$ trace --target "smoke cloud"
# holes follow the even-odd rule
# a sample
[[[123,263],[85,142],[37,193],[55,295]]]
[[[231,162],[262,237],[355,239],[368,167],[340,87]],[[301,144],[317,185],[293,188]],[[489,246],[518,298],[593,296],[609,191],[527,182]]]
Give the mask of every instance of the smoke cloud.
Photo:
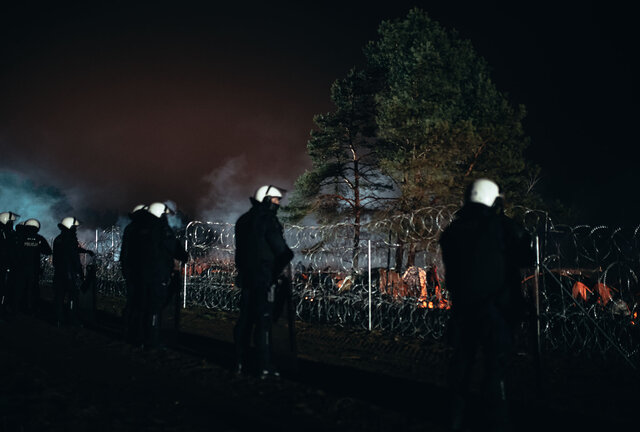
[[[250,205],[249,199],[260,186],[269,184],[290,190],[292,179],[263,172],[258,172],[247,162],[247,158],[243,155],[227,159],[221,167],[213,170],[202,180],[208,184],[209,189],[208,194],[201,198],[199,205],[198,215],[202,220],[231,223],[235,223],[238,217],[249,209]],[[287,199],[286,194],[281,204],[286,205]]]
[[[74,209],[68,197],[59,190],[53,187],[38,184],[32,180],[18,173],[7,171],[0,171],[0,212],[11,211],[21,216],[16,222],[17,224],[31,218],[39,219],[41,226],[40,233],[48,240],[52,240],[59,232],[57,225],[63,217],[72,215]]]
[[[206,221],[216,221],[234,223],[241,214],[246,211],[249,205],[248,198],[251,194],[244,185],[248,172],[248,165],[245,156],[231,157],[219,168],[215,169],[202,179],[208,184],[209,190],[208,194],[200,200],[198,213],[201,218]]]

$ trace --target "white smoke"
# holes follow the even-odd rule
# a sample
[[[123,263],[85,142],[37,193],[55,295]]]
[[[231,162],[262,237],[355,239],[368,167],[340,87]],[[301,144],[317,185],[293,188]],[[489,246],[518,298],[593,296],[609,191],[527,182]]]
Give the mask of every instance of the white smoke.
[[[249,199],[260,186],[269,184],[286,189],[290,189],[289,181],[283,180],[283,176],[274,176],[266,172],[256,172],[248,169],[248,164],[244,156],[239,156],[227,160],[221,167],[214,170],[205,177],[204,181],[209,184],[209,193],[200,200],[199,206],[198,217],[203,221],[235,223],[238,217],[248,210],[251,205]],[[280,205],[286,205],[287,199],[286,194]]]
[[[214,170],[205,177],[204,181],[209,184],[209,191],[208,195],[200,200],[199,206],[198,217],[204,221],[210,221],[234,223],[240,215],[246,211],[250,205],[248,198],[253,192],[245,187],[246,181],[243,179],[246,177],[247,163],[244,156],[240,156],[234,158],[228,159],[221,167]]]
[[[68,197],[55,188],[36,184],[30,179],[19,173],[4,170],[0,172],[0,212],[10,211],[21,216],[16,222],[17,224],[31,218],[39,220],[41,227],[39,233],[49,241],[59,234],[58,224],[62,218],[71,215],[73,208]]]
[[[178,231],[182,229],[187,225],[188,221],[186,221],[184,216],[179,209],[176,202],[169,200],[165,200],[164,203],[172,212],[172,213],[168,215],[168,222],[171,228]]]

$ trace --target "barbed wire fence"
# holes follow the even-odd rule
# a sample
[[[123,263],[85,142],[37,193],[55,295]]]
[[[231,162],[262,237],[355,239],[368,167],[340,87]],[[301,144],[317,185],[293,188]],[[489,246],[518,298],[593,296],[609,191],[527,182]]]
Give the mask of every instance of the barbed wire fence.
[[[297,318],[304,321],[388,332],[420,338],[440,340],[445,336],[450,306],[438,240],[441,233],[454,217],[457,207],[446,206],[420,209],[410,214],[361,223],[358,246],[354,247],[354,225],[349,223],[309,226],[285,225],[285,238],[296,255],[292,264],[293,298]],[[534,326],[539,326],[540,349],[544,352],[559,352],[620,359],[636,368],[639,362],[640,328],[638,314],[640,295],[638,276],[640,261],[640,226],[632,230],[602,226],[570,226],[554,224],[546,212],[517,207],[510,210],[509,215],[520,222],[537,240],[539,247],[539,278],[534,268],[523,271],[523,292],[530,304],[538,302],[539,307],[528,312],[539,320],[524,319],[518,339],[524,345],[530,339]],[[238,311],[240,291],[236,286],[234,225],[229,223],[193,221],[177,234],[189,253],[190,259],[181,269],[181,301],[183,307],[199,307],[227,311]],[[118,226],[96,231],[94,239],[83,246],[98,252],[91,263],[95,266],[98,296],[124,297],[127,290],[118,264],[121,234]],[[50,264],[44,278],[51,277]],[[398,258],[404,264],[397,269]]]

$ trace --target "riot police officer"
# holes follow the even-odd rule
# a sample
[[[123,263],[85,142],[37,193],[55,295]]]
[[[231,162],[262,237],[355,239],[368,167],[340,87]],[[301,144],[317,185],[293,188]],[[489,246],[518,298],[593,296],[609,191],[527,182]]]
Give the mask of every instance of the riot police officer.
[[[283,228],[276,215],[284,191],[272,185],[264,185],[258,189],[250,199],[252,207],[238,219],[235,225],[235,261],[241,293],[240,314],[234,329],[234,338],[237,360],[237,372],[242,374],[250,342],[252,330],[255,326],[255,343],[258,353],[258,367],[262,378],[279,375],[272,360],[271,330],[275,295],[275,283],[283,270],[293,258],[293,253],[287,245],[283,236]]]
[[[505,376],[508,357],[511,352],[512,334],[514,329],[513,308],[521,294],[518,274],[521,267],[533,264],[533,254],[529,235],[512,220],[503,215],[499,207],[502,203],[502,195],[497,184],[489,179],[480,179],[473,182],[467,190],[463,207],[442,234],[440,240],[446,275],[445,282],[451,296],[450,336],[454,351],[449,370],[449,382],[452,393],[452,430],[461,430],[468,421],[470,381],[477,351],[482,347],[484,362],[484,400],[488,405],[481,410],[489,418],[482,420],[491,430],[509,430],[509,420],[505,384]]]
[[[120,256],[120,266],[127,288],[125,308],[123,312],[124,330],[124,338],[135,345],[142,344],[143,327],[142,316],[144,293],[141,278],[141,250],[140,233],[151,223],[154,216],[147,211],[148,207],[143,204],[137,204],[129,214],[131,222],[124,228]]]
[[[146,211],[152,216],[137,228],[133,248],[139,251],[139,261],[138,266],[129,267],[126,271],[130,269],[129,278],[135,281],[139,281],[142,292],[142,297],[140,313],[143,324],[143,342],[145,349],[152,349],[161,348],[163,344],[161,332],[162,320],[162,312],[171,296],[171,281],[176,259],[185,262],[188,257],[186,252],[180,245],[173,230],[169,225],[167,215],[171,213],[171,209],[165,204],[161,202],[156,202],[149,205]]]
[[[13,227],[15,221],[20,216],[12,212],[2,212],[0,215],[0,314],[3,318],[12,315],[15,306],[13,296],[12,281],[13,277],[12,273],[15,256],[16,239]]]
[[[38,233],[40,229],[40,222],[36,219],[31,218],[21,223],[16,226],[16,257],[14,275],[14,287],[16,298],[16,303],[20,310],[26,313],[35,313],[39,309],[40,295],[40,289],[39,285],[41,270],[41,257],[44,255],[52,255],[52,250],[45,238]]]
[[[74,217],[64,217],[58,225],[61,233],[54,239],[53,248],[53,258],[54,276],[53,280],[54,296],[54,303],[57,325],[59,326],[65,323],[65,311],[69,312],[69,322],[73,325],[79,325],[78,306],[80,287],[84,278],[83,268],[80,259],[80,254],[95,255],[92,251],[82,248],[79,244],[77,237],[77,228],[81,223]]]

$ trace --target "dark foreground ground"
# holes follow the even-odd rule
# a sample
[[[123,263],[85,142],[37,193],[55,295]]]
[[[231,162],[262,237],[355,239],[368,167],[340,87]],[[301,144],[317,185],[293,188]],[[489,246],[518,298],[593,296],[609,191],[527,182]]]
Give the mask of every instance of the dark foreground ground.
[[[95,322],[82,328],[53,326],[51,316],[46,312],[37,317],[17,316],[12,320],[0,323],[0,431],[394,431],[447,431],[446,365],[450,352],[446,346],[371,332],[297,323],[297,359],[282,359],[283,377],[276,381],[262,381],[251,376],[237,377],[231,371],[233,364],[232,330],[235,314],[193,309],[182,311],[179,332],[173,335],[168,350],[147,352],[122,342],[118,326],[121,304],[115,300],[101,300]],[[532,363],[527,355],[521,353],[515,359],[509,372],[514,431],[560,430],[567,431],[638,431],[640,385],[632,373],[616,363],[609,367],[577,359],[565,361],[547,359],[540,387]],[[476,402],[478,418],[482,407],[480,397]]]

